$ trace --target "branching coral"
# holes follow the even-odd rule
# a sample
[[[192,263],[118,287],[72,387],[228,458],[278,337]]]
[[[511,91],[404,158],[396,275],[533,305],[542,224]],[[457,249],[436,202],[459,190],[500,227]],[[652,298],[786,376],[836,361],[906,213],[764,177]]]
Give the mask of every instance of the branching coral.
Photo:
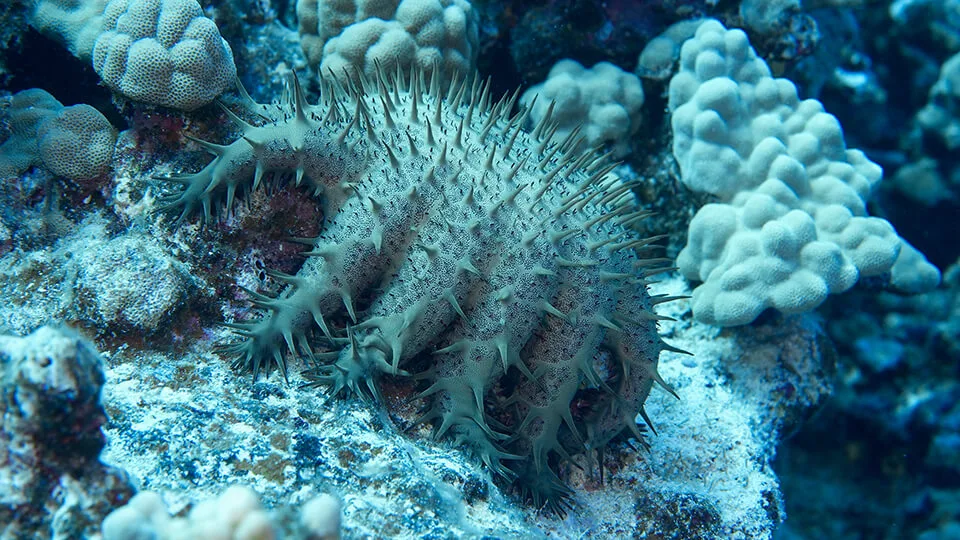
[[[654,382],[663,383],[656,371],[660,351],[673,349],[659,338],[652,306],[671,298],[650,298],[645,281],[667,261],[642,257],[653,240],[636,237],[628,226],[647,215],[630,201],[630,186],[608,175],[614,166],[601,156],[575,151],[582,136],[554,137],[553,119],[546,114],[531,134],[522,130],[528,111],[510,115],[517,93],[494,102],[488,88],[474,78],[454,83],[444,98],[437,75],[427,82],[423,72],[387,77],[379,69],[372,80],[326,81],[320,105],[308,105],[298,84],[293,84],[284,108],[248,104],[266,123],[254,126],[232,113],[243,134],[228,145],[199,142],[217,157],[199,172],[173,179],[185,188],[163,199],[163,208],[183,221],[200,211],[208,222],[221,207],[231,208],[238,194],[259,187],[267,175],[304,187],[319,197],[327,220],[298,275],[270,274],[289,285],[277,298],[249,292],[265,314],[261,320],[230,324],[243,339],[222,349],[236,357],[235,365],[254,373],[276,366],[286,375],[286,352],[307,357],[312,365],[305,375],[311,385],[329,387],[332,392],[380,398],[378,379],[384,376],[412,377],[426,385],[417,397],[427,403],[420,422],[434,422],[436,436],[448,435],[468,445],[499,477],[513,479],[534,503],[562,511],[569,491],[557,475],[558,467],[574,455],[602,447],[623,431],[644,440],[635,420]]]

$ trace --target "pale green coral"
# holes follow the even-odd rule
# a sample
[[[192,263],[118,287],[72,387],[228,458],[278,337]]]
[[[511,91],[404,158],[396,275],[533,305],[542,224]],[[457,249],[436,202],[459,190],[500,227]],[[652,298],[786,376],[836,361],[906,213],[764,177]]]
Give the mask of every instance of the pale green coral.
[[[629,139],[639,130],[642,120],[643,90],[638,77],[607,62],[601,62],[588,69],[572,59],[565,59],[556,63],[550,70],[547,80],[528,89],[521,98],[521,104],[531,107],[530,121],[532,125],[540,121],[550,108],[557,125],[557,136],[564,137],[579,127],[587,146],[610,145],[618,157],[629,153]]]
[[[10,115],[11,137],[0,146],[0,177],[17,176],[32,166],[42,166],[59,176],[74,180],[88,180],[101,176],[108,170],[113,154],[117,133],[107,119],[96,109],[86,104],[82,104],[65,107],[46,91],[39,89],[30,89],[19,92],[12,97]]]
[[[104,12],[102,32],[98,35],[93,52],[93,66],[106,84],[132,100],[186,110],[193,110],[212,101],[233,84],[236,74],[232,51],[220,34],[214,22],[205,17],[196,0],[111,0]]]
[[[197,0],[37,0],[31,22],[34,27],[60,41],[77,57],[91,62],[95,70],[107,86],[132,100],[185,110],[192,110],[209,103],[234,83],[236,75],[233,54],[214,22],[205,17]]]
[[[688,279],[704,282],[693,291],[693,311],[699,321],[726,326],[750,323],[767,307],[788,313],[808,311],[823,303],[827,295],[846,291],[862,277],[893,273],[892,283],[914,292],[931,289],[939,283],[939,271],[902,240],[886,220],[866,215],[866,200],[882,175],[881,169],[858,150],[846,149],[840,124],[815,99],[799,100],[795,86],[789,80],[773,78],[767,65],[755,53],[742,30],[728,30],[715,20],[700,24],[694,37],[683,44],[679,72],[671,79],[669,101],[674,135],[673,152],[679,162],[683,183],[693,190],[718,195],[719,201],[700,208],[690,225],[687,245],[678,256],[679,269]]]
[[[319,69],[321,77],[345,77],[344,68],[348,73],[361,72],[373,79],[378,62],[388,73],[398,69],[408,72],[412,66],[427,73],[437,66],[446,80],[458,73],[465,76],[475,71],[478,48],[478,16],[468,0],[350,0],[334,2],[319,0],[298,0],[297,5],[301,43],[309,64]]]

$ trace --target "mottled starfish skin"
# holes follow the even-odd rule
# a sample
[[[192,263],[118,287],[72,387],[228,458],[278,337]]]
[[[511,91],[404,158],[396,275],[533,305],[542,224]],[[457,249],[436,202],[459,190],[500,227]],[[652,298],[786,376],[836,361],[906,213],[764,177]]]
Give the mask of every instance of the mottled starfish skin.
[[[226,146],[200,142],[218,157],[199,173],[174,179],[186,188],[165,200],[165,209],[179,214],[182,221],[201,208],[207,221],[220,206],[231,206],[237,193],[256,189],[264,174],[279,173],[318,195],[327,219],[306,263],[296,276],[271,274],[290,284],[276,299],[250,292],[265,314],[261,320],[233,325],[243,340],[224,348],[236,356],[236,365],[256,373],[274,363],[286,374],[285,351],[309,356],[318,364],[305,375],[313,384],[378,398],[378,375],[418,376],[429,384],[419,396],[430,401],[422,420],[434,422],[437,437],[449,434],[468,444],[495,473],[514,479],[535,503],[559,508],[569,491],[556,476],[557,465],[574,454],[601,447],[626,428],[643,441],[635,420],[654,382],[661,382],[656,370],[660,350],[671,349],[658,337],[652,305],[667,299],[649,297],[644,279],[660,261],[637,258],[650,240],[636,238],[628,224],[645,216],[631,205],[629,189],[607,175],[613,166],[597,155],[576,153],[577,132],[564,140],[553,140],[550,120],[542,121],[531,134],[521,130],[525,113],[509,116],[516,95],[491,105],[486,87],[464,82],[453,85],[445,98],[418,73],[407,85],[400,76],[342,86],[328,82],[321,105],[308,106],[295,82],[283,107],[251,105],[267,122],[255,127],[232,115],[243,128],[243,137]],[[310,345],[316,334],[335,352],[314,356]]]

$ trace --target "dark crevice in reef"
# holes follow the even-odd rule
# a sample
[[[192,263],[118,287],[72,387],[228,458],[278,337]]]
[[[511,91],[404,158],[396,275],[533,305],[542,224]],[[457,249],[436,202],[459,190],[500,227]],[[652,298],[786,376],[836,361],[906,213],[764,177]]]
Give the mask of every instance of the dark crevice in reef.
[[[909,242],[928,258],[927,259],[942,270],[946,269],[960,257],[960,243],[956,242],[956,231],[960,230],[960,216],[957,212],[955,204],[951,202],[943,202],[934,206],[924,206],[903,196],[897,196],[892,193],[879,193],[881,210],[870,215],[882,216],[895,226],[898,234]],[[938,227],[931,227],[930,223],[937,223]],[[922,220],[917,218],[923,216]]]
[[[76,58],[60,44],[32,29],[23,32],[19,46],[0,50],[0,57],[7,68],[9,76],[5,89],[12,93],[31,88],[42,88],[50,93],[65,106],[85,103],[97,108],[116,128],[126,129],[126,121],[116,110],[112,102],[112,95],[109,89],[100,84],[100,79],[90,63]]]
[[[892,433],[871,421],[866,414],[858,418],[845,411],[835,397],[825,405],[816,422],[810,422],[779,449],[774,466],[782,482],[788,518],[778,536],[782,539],[794,538],[798,531],[813,533],[820,538],[910,538],[922,532],[915,527],[924,522],[901,512],[906,508],[922,504],[919,500],[903,505],[924,481],[917,468],[928,445],[921,438],[905,439],[902,434]],[[891,509],[898,509],[899,514],[891,514]],[[841,514],[845,519],[834,519]],[[825,444],[833,440],[838,444]],[[851,528],[855,522],[857,530]]]

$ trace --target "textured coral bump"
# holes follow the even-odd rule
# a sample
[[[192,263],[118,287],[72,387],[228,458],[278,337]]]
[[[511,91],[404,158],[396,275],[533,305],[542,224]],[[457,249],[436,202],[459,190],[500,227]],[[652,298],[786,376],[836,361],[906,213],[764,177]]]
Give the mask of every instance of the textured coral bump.
[[[558,475],[561,464],[603,446],[622,432],[644,441],[635,419],[655,382],[665,386],[656,371],[660,351],[674,349],[660,340],[653,306],[670,298],[648,296],[645,281],[668,261],[643,257],[654,239],[638,238],[629,226],[647,214],[633,206],[629,186],[614,178],[606,157],[577,151],[580,129],[555,139],[556,126],[547,113],[530,134],[522,129],[529,108],[511,116],[517,92],[495,101],[478,78],[457,78],[444,93],[437,78],[420,72],[387,76],[379,68],[375,80],[326,81],[319,105],[308,105],[295,79],[282,106],[247,105],[265,121],[254,126],[228,111],[243,129],[242,137],[227,146],[197,141],[217,156],[200,172],[174,179],[185,189],[163,200],[163,208],[182,221],[199,212],[209,221],[240,194],[257,188],[268,175],[279,183],[291,182],[315,194],[326,218],[320,238],[310,241],[309,257],[297,275],[270,274],[288,284],[277,298],[250,292],[264,316],[260,320],[230,324],[243,339],[222,349],[235,356],[235,365],[253,373],[276,366],[286,375],[286,354],[309,358],[308,382],[331,390],[380,400],[379,376],[415,377],[423,386],[417,397],[427,403],[420,421],[433,423],[436,437],[449,436],[468,445],[495,474],[512,481],[531,502],[562,512],[570,492]]]

